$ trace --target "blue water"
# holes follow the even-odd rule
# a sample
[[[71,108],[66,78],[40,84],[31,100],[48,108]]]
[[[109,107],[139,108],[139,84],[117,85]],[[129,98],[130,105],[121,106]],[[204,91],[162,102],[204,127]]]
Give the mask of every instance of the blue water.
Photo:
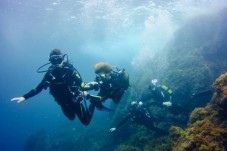
[[[63,114],[58,106],[50,95],[48,91],[44,91],[37,96],[32,98],[25,102],[21,103],[10,102],[11,98],[23,95],[38,84],[44,75],[35,73],[37,68],[48,61],[49,52],[54,48],[58,48],[68,54],[69,58],[82,75],[84,81],[92,81],[95,77],[93,69],[94,64],[100,61],[107,61],[114,65],[126,68],[132,76],[134,70],[143,67],[143,62],[152,58],[154,54],[162,50],[167,42],[174,36],[174,32],[189,19],[202,14],[212,14],[227,6],[227,0],[216,0],[215,2],[211,0],[192,0],[164,1],[156,0],[152,1],[144,0],[110,0],[106,1],[102,0],[44,0],[19,0],[15,1],[3,0],[0,3],[0,48],[1,55],[0,64],[0,122],[0,150],[5,151],[21,151],[28,137],[32,134],[43,129],[53,134],[61,125],[79,125],[79,121],[70,122]],[[96,121],[107,116],[97,112],[91,124],[92,126],[96,125]]]

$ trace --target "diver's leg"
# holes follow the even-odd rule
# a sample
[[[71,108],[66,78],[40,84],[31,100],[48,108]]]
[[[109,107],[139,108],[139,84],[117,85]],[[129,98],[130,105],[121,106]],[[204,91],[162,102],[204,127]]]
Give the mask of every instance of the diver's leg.
[[[66,105],[61,105],[61,108],[65,116],[70,120],[74,120],[75,118],[75,113],[72,109],[72,107],[68,104]]]
[[[78,117],[82,124],[87,126],[88,124],[89,126],[90,121],[91,121],[93,113],[92,115],[88,112],[90,111],[86,111],[83,104],[81,103],[83,102],[78,102],[75,107],[75,111]]]
[[[97,95],[97,97],[101,97],[101,100],[97,100],[100,102],[104,102],[108,99],[110,94],[109,93],[111,92],[107,91],[101,90],[100,91]]]
[[[115,104],[118,104],[119,103],[121,99],[124,94],[125,91],[122,89],[121,90],[117,90],[117,91],[113,93],[112,99]]]
[[[92,115],[94,111],[94,107],[96,107],[98,109],[102,109],[104,107],[102,103],[106,98],[107,97],[95,96],[91,96],[90,99],[90,103],[91,103],[89,107],[89,113],[90,111]]]
[[[93,116],[94,112],[96,106],[94,102],[91,102],[89,106],[88,111],[89,113],[87,114],[90,114],[91,118]]]
[[[95,107],[99,110],[101,111],[105,111],[109,112],[114,111],[112,109],[105,107],[102,103],[102,102],[95,100],[97,99],[91,98],[90,97],[90,101],[91,103],[89,107],[89,112],[90,116],[93,116],[94,111]]]

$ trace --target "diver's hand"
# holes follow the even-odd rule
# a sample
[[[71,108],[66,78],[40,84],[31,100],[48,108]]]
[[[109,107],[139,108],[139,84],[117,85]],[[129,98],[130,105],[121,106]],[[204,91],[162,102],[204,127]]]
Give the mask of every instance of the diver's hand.
[[[25,98],[23,97],[17,97],[19,98],[14,98],[10,100],[12,101],[16,101],[18,103],[25,101]]]
[[[91,81],[93,82],[89,82],[88,84],[93,85],[97,85],[98,83],[99,82]]]
[[[80,92],[83,97],[86,97],[90,94],[86,91],[82,91]]]
[[[108,131],[110,132],[114,132],[116,129],[117,128],[112,128]]]
[[[173,104],[169,101],[165,102],[163,102],[163,105],[167,107],[173,106],[171,105]]]
[[[91,95],[86,91],[81,91],[80,94],[81,92],[81,96],[86,98],[86,100],[90,99],[91,97]]]
[[[98,90],[99,86],[98,82],[93,81],[88,83],[87,82],[86,87],[87,87],[97,90]]]

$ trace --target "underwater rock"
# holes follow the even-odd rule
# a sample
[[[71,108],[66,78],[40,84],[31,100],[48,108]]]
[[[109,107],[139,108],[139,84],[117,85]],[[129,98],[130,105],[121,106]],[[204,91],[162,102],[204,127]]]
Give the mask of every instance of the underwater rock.
[[[212,109],[212,107],[209,103],[206,107],[202,108],[195,108],[191,114],[190,113],[190,117],[189,120],[191,124],[196,122],[197,121],[202,120],[207,117],[213,115],[217,114],[216,113],[216,111]]]
[[[218,110],[219,114],[226,115],[227,115],[227,77],[226,79],[227,73],[226,73],[222,75],[216,80],[215,84],[214,82],[214,87],[216,91],[213,96],[212,102],[210,102],[214,105],[212,106],[217,106],[216,109]],[[224,118],[227,118],[225,115]]]
[[[227,90],[227,72],[218,78],[215,82],[213,86],[214,86],[215,92],[212,99],[210,104],[203,108],[197,108],[192,112],[190,116],[190,120],[187,129],[183,130],[177,127],[172,127],[170,130],[170,136],[173,140],[173,146],[172,150],[175,151],[227,151],[227,119],[226,114]]]
[[[121,145],[114,151],[143,151],[139,148],[134,146],[125,145]]]

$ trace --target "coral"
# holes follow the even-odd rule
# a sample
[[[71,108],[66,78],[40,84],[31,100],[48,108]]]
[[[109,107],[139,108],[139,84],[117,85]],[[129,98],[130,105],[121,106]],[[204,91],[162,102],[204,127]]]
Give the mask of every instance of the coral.
[[[227,148],[227,138],[226,140],[227,132],[227,121],[226,116],[223,116],[223,114],[226,115],[225,104],[227,95],[226,91],[227,83],[227,73],[222,75],[218,78],[214,84],[215,92],[213,96],[212,100],[210,104],[203,108],[197,108],[192,112],[190,116],[190,120],[188,125],[189,127],[184,130],[177,127],[172,127],[170,130],[170,136],[173,140],[173,151],[179,151],[183,150],[188,151],[225,151]]]

